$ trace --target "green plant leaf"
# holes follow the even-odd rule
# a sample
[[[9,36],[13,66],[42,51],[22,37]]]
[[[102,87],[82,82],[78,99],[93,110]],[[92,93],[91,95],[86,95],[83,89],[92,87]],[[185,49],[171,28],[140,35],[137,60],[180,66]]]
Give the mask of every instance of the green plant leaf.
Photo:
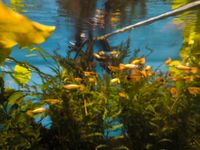
[[[92,133],[84,136],[83,138],[97,137],[103,137],[104,135],[103,134],[99,132],[94,132],[96,133]]]
[[[24,96],[23,95],[21,92],[16,92],[12,94],[8,99],[8,104],[12,105],[18,103],[19,105],[22,101]]]
[[[123,124],[122,123],[114,126],[112,126],[112,128],[108,129],[113,131],[119,129],[123,127]]]
[[[32,75],[31,69],[26,66],[25,68],[25,66],[17,65],[16,65],[14,69],[14,79],[20,84],[25,84],[31,79],[31,75]]]
[[[95,150],[97,150],[102,149],[107,147],[107,145],[103,144],[99,144],[101,145],[96,146]]]

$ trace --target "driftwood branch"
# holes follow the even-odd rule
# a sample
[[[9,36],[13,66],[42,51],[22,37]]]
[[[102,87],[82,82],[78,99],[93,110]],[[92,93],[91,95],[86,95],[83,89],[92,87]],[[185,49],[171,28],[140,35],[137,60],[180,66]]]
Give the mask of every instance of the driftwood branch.
[[[195,1],[183,6],[171,11],[165,13],[158,16],[153,17],[143,21],[137,23],[132,25],[127,26],[121,29],[119,29],[110,33],[100,36],[95,38],[94,40],[98,40],[107,39],[109,37],[119,33],[124,32],[128,30],[129,30],[145,25],[155,22],[155,21],[163,19],[171,16],[176,15],[190,9],[195,7],[200,6],[200,0],[196,0],[198,1]]]

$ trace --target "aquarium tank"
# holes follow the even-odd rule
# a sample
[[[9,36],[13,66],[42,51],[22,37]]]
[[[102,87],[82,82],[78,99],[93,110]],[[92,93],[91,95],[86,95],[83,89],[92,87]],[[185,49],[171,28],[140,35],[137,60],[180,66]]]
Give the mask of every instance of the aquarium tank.
[[[33,0],[0,0],[0,149],[5,150],[115,150],[200,150],[200,145],[200,22],[200,0]]]

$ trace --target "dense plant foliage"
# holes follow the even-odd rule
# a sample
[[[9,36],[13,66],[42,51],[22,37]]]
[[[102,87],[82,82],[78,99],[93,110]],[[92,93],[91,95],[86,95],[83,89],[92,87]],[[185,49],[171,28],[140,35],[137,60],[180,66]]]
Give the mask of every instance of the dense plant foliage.
[[[182,63],[178,61],[167,60],[165,66],[169,65],[169,71],[165,73],[158,71],[151,71],[151,66],[145,65],[144,58],[133,59],[132,63],[138,63],[139,69],[129,69],[119,68],[124,64],[120,64],[121,58],[118,60],[115,53],[110,55],[111,59],[115,66],[108,66],[102,65],[106,72],[99,74],[91,70],[78,69],[81,63],[80,59],[74,60],[69,57],[63,58],[57,55],[53,58],[60,63],[50,68],[54,71],[54,75],[50,75],[43,73],[26,62],[23,66],[39,74],[43,80],[41,85],[37,86],[30,86],[27,84],[22,84],[22,89],[18,91],[14,90],[5,89],[3,85],[3,78],[1,78],[1,108],[2,116],[10,115],[6,120],[3,116],[1,123],[2,138],[5,142],[2,145],[3,148],[13,146],[10,142],[16,139],[12,135],[18,135],[24,141],[24,137],[26,142],[21,142],[17,140],[14,146],[19,145],[25,148],[32,147],[47,149],[51,148],[68,149],[131,149],[199,149],[199,128],[200,122],[199,109],[199,77],[198,68],[187,69],[181,69],[177,67]],[[48,115],[51,119],[50,128],[45,127],[39,122],[33,121],[37,118],[43,119]],[[119,47],[120,54],[128,54],[128,45]],[[101,63],[105,63],[101,59],[97,59]],[[12,129],[16,126],[17,130]]]

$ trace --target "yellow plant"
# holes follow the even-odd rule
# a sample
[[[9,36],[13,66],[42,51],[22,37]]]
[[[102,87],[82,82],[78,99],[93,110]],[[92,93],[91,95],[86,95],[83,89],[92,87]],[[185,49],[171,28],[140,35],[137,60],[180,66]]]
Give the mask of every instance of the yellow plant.
[[[29,45],[39,44],[45,41],[51,34],[55,29],[55,27],[53,26],[46,26],[30,20],[24,16],[10,9],[6,6],[0,0],[0,64],[2,64],[6,57],[10,54],[11,50],[10,49],[16,45],[19,44],[21,48],[22,47],[31,46]]]
[[[189,57],[191,63],[191,61],[197,63],[198,61],[197,57],[199,56],[198,49],[199,51],[199,44],[198,44],[200,40],[200,33],[199,26],[198,21],[199,23],[200,16],[198,15],[200,11],[198,10],[193,10],[185,12],[178,17],[174,19],[174,23],[178,26],[183,28],[180,29],[183,29],[183,33],[184,43],[182,48],[180,52],[180,57],[184,60],[182,61],[187,62]],[[173,0],[172,9],[175,9],[179,7],[194,1],[195,0]],[[196,13],[193,12],[196,11]]]

